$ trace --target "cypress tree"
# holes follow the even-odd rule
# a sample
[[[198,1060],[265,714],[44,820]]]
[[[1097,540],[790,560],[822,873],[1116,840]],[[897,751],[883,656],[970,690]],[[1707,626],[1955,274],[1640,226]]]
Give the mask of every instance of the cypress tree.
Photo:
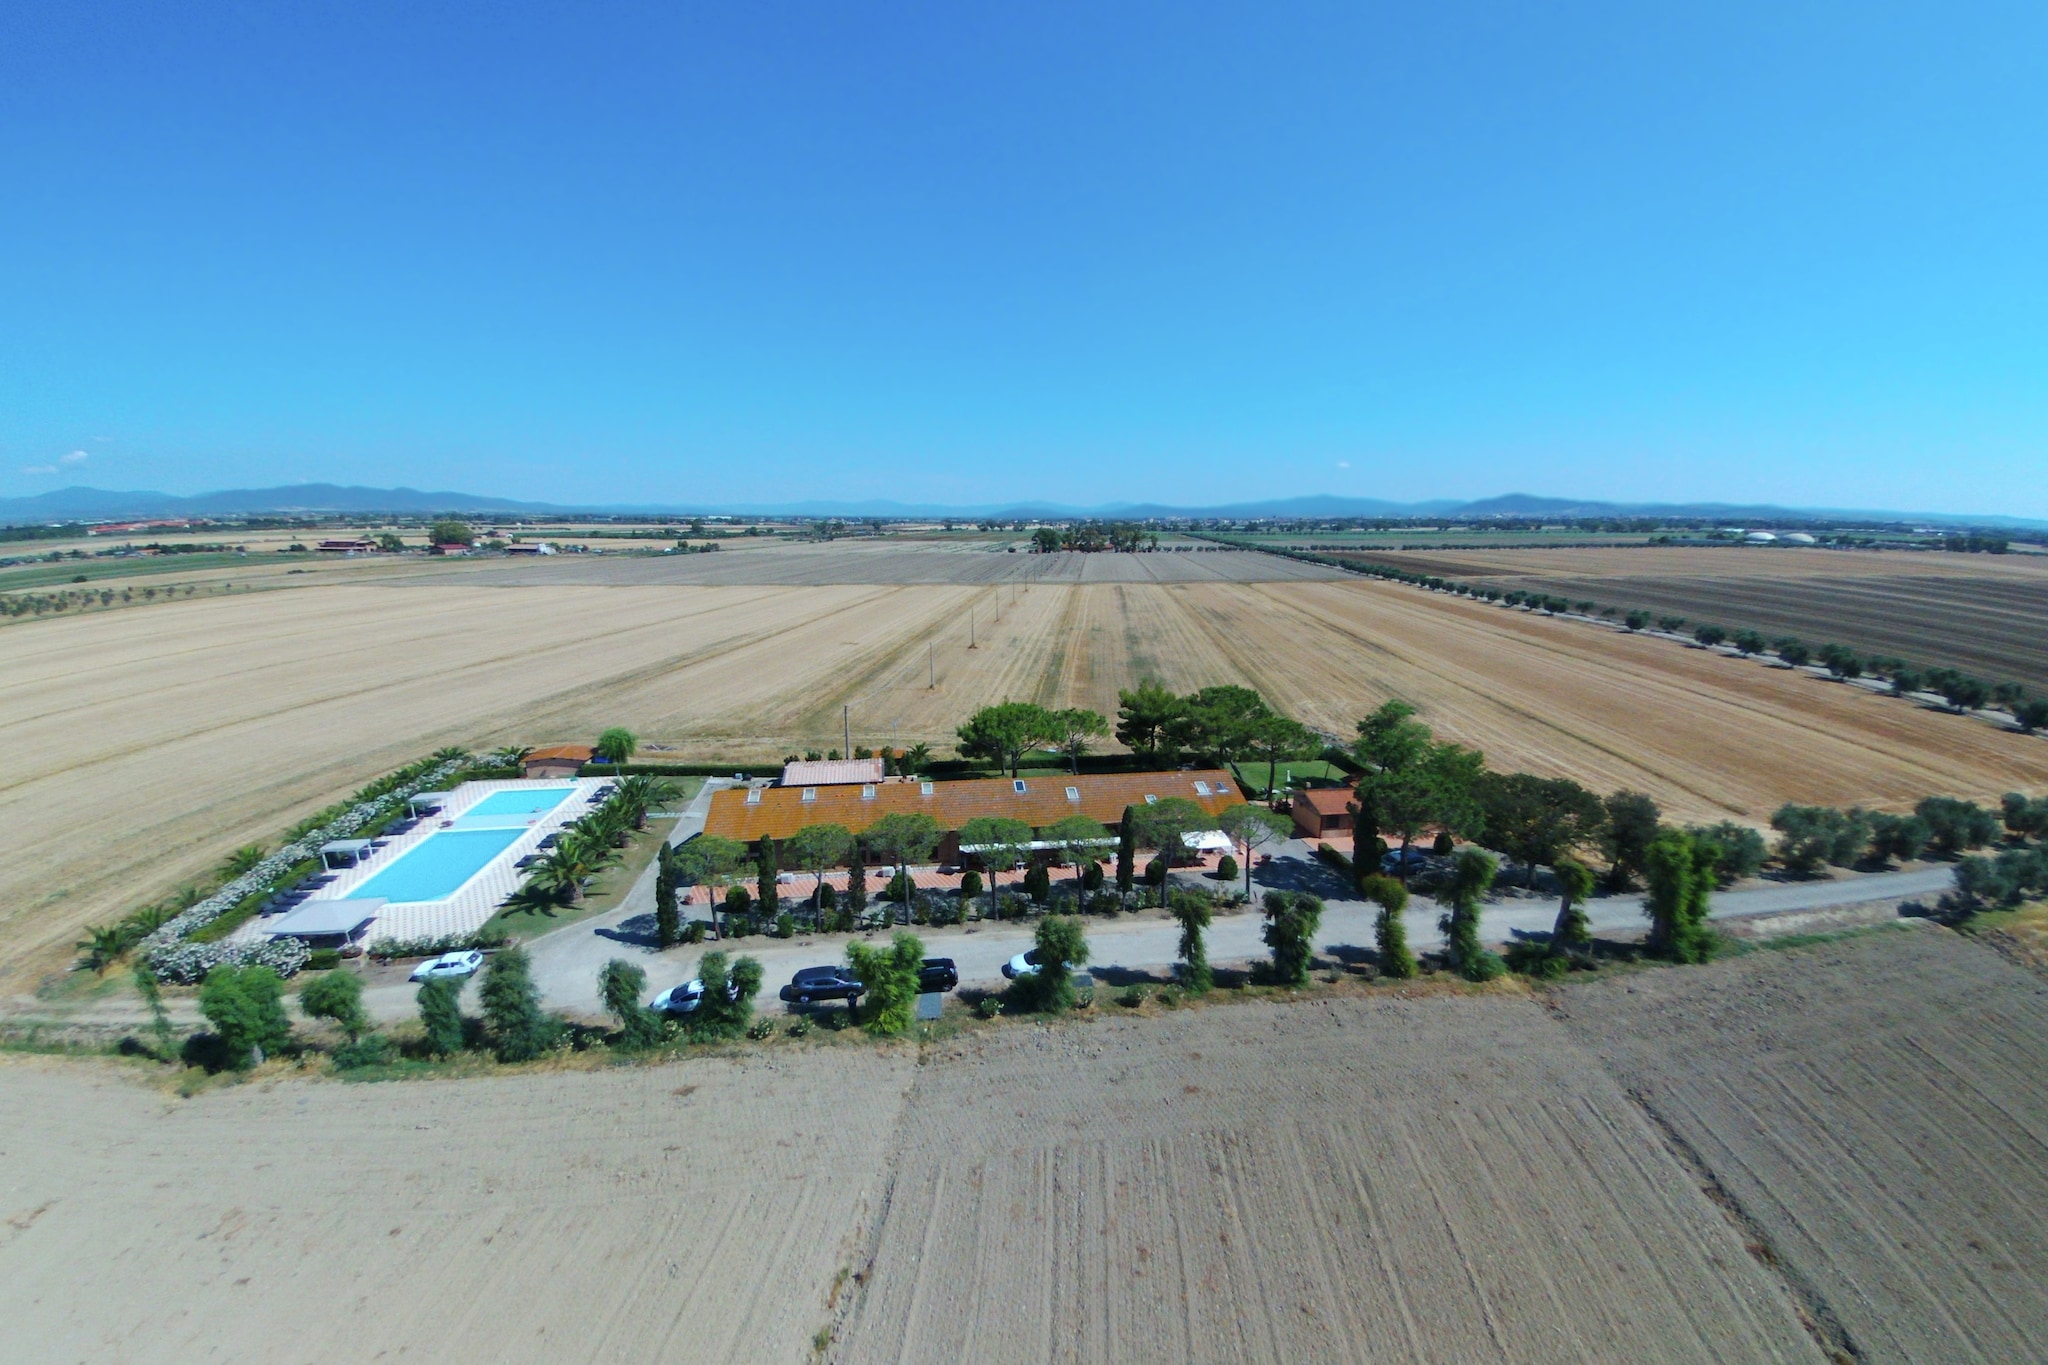
[[[1135,839],[1133,810],[1127,807],[1121,824],[1116,871],[1116,883],[1119,893],[1129,895],[1133,888],[1135,877]]]
[[[676,851],[665,843],[659,851],[655,891],[657,940],[662,949],[673,947],[681,941],[682,935],[678,902],[678,873]]]
[[[775,841],[771,837],[764,835],[759,842],[757,888],[760,913],[765,920],[772,922],[779,913],[779,896],[777,878],[779,871]]]
[[[867,907],[867,873],[863,854],[857,847],[849,866],[849,878],[847,896],[847,912],[856,922]]]
[[[1408,944],[1402,915],[1410,898],[1406,887],[1393,878],[1374,873],[1360,879],[1362,896],[1380,906],[1375,925],[1379,973],[1391,979],[1411,979],[1417,974],[1417,962]]]

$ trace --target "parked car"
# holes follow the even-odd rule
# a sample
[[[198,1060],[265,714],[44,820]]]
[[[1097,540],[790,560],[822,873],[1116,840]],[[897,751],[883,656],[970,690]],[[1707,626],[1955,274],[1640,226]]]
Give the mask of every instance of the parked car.
[[[925,958],[922,963],[919,975],[919,993],[947,992],[956,988],[960,981],[955,961],[949,958]]]
[[[1404,860],[1409,871],[1421,868],[1430,856],[1425,848],[1414,846],[1408,846],[1403,848],[1392,849],[1381,859],[1381,871],[1388,874],[1397,874],[1401,871]]]
[[[1002,972],[1005,977],[1012,980],[1036,975],[1041,965],[1038,949],[1034,948],[1015,956],[1003,965]]]
[[[670,1015],[678,1015],[693,1012],[700,1006],[705,993],[701,978],[693,978],[656,996],[647,1008],[655,1012]],[[729,1000],[737,1000],[739,993],[738,984],[729,982],[726,991]]]
[[[702,979],[692,979],[670,988],[655,997],[648,1007],[653,1012],[670,1015],[679,1015],[694,1012],[699,1006],[705,993]]]
[[[832,999],[856,1000],[864,991],[864,985],[842,966],[806,967],[796,972],[791,982],[780,990],[780,999],[786,1002],[803,1003]]]
[[[431,980],[468,977],[476,973],[484,963],[484,954],[476,949],[446,953],[423,962],[414,969],[409,978],[413,983]]]

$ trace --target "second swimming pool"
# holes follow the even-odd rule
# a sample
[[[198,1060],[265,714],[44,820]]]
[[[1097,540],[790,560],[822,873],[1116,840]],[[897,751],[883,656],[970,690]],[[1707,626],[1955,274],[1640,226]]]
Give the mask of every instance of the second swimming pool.
[[[523,789],[506,789],[490,794],[463,813],[463,818],[535,815],[552,810],[575,789],[565,786]]]

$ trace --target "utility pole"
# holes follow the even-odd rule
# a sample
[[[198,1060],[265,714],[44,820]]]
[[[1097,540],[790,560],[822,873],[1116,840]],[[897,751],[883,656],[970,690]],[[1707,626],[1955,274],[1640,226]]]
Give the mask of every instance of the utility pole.
[[[974,608],[970,606],[970,650],[976,649],[975,638]]]
[[[845,747],[842,752],[846,759],[852,760],[853,754],[850,738],[850,704],[846,704],[843,709],[843,715],[845,726]]]
[[[928,641],[928,667],[929,673],[928,690],[935,690],[935,645]]]

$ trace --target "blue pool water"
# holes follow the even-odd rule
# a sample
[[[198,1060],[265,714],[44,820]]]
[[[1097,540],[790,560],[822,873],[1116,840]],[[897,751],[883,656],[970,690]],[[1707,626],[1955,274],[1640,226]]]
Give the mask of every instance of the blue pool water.
[[[553,787],[533,789],[507,789],[491,794],[463,813],[465,819],[480,816],[491,817],[539,814],[553,809],[569,795],[572,787]]]
[[[381,898],[398,903],[446,900],[526,832],[524,828],[437,831],[349,894],[351,899]]]

